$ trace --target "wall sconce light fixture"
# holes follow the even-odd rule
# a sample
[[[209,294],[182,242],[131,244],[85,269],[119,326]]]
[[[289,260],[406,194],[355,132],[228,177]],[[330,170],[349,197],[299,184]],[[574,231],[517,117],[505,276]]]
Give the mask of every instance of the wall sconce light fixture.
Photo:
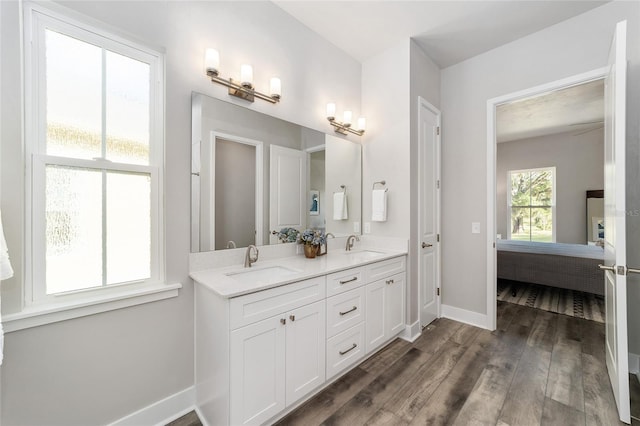
[[[344,111],[343,116],[343,120],[342,122],[335,120],[336,111],[336,107],[335,103],[328,103],[326,109],[327,118],[332,126],[334,126],[336,132],[345,135],[349,133],[355,134],[361,137],[365,131],[366,124],[366,120],[364,117],[360,117],[357,122],[357,127],[355,130],[352,126],[352,111]]]
[[[279,102],[281,97],[281,82],[279,78],[275,77],[270,80],[270,90],[269,95],[260,92],[254,89],[253,84],[253,70],[251,65],[241,65],[240,81],[235,81],[231,78],[225,79],[219,76],[219,51],[209,48],[205,52],[205,64],[206,74],[210,77],[212,81],[227,86],[229,95],[235,96],[243,99],[252,102],[257,98],[273,103]]]

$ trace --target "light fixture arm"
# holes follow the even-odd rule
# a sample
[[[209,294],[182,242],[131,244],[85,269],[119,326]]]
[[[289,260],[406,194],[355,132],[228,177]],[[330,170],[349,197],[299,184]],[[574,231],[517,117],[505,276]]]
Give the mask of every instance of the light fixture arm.
[[[207,74],[211,79],[211,81],[222,85],[228,87],[228,91],[229,95],[238,97],[253,103],[256,97],[258,98],[274,104],[280,101],[280,95],[266,95],[254,89],[252,85],[244,85],[236,83],[232,78],[226,79],[219,76],[217,72],[208,69]]]
[[[335,128],[335,132],[345,135],[347,135],[347,133],[351,133],[360,136],[364,135],[364,130],[356,130],[352,128],[350,124],[344,124],[338,121],[333,117],[327,117],[327,118],[331,125]]]

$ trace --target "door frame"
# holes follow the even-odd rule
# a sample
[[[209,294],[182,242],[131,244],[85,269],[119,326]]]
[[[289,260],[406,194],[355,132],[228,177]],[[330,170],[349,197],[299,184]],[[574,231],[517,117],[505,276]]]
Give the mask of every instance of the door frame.
[[[264,195],[264,143],[261,141],[230,134],[216,131],[215,130],[210,132],[211,154],[211,164],[215,165],[215,151],[217,138],[226,140],[237,143],[253,146],[255,147],[255,232],[255,245],[263,245]],[[211,187],[212,189],[211,200],[215,204],[215,173],[212,173],[211,179],[212,183]],[[215,226],[211,226],[211,241],[215,241]],[[215,224],[215,208],[213,208],[213,220]]]
[[[536,96],[550,91],[559,90],[605,78],[609,68],[605,67],[596,69],[562,79],[529,88],[490,99],[487,102],[487,159],[487,174],[486,178],[487,190],[487,221],[486,225],[487,233],[487,270],[486,283],[487,289],[486,328],[490,330],[496,330],[497,314],[497,291],[496,287],[497,277],[496,224],[496,140],[497,135],[496,128],[496,109],[499,105]]]
[[[441,235],[441,143],[442,135],[437,133],[435,142],[436,146],[436,179],[440,184],[436,189],[436,234]],[[424,168],[420,162],[423,152],[423,144],[421,138],[421,133],[418,128],[418,204],[422,209],[422,191],[423,181],[422,177]],[[436,124],[441,130],[441,111],[436,107],[421,96],[418,96],[418,126],[420,126],[420,118],[423,107],[435,114],[436,118]],[[421,331],[423,325],[421,311],[422,277],[422,270],[419,259],[421,255],[417,255],[418,294],[417,301],[418,322]],[[440,242],[436,242],[436,264],[437,266],[435,287],[441,289],[441,251]],[[419,237],[416,241],[415,246],[418,254],[421,253],[421,246],[423,231],[422,215],[418,213],[418,229]],[[436,317],[441,318],[441,308],[442,290],[439,296],[436,293]]]

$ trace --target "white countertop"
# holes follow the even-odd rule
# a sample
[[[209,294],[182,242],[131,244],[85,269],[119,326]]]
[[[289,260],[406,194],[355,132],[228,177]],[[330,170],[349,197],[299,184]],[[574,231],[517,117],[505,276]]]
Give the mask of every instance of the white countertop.
[[[311,259],[307,259],[302,255],[255,262],[250,269],[239,265],[191,272],[190,277],[198,283],[210,289],[219,296],[225,298],[231,298],[332,273],[389,259],[408,254],[404,251],[373,248],[364,248],[349,252],[342,250],[329,251],[328,254]],[[276,266],[296,270],[285,277],[275,278],[267,277],[263,279],[259,276],[249,282],[244,282],[226,274],[248,271],[257,271]],[[364,259],[356,253],[369,251],[381,252],[380,255]],[[353,253],[352,257],[347,253]]]

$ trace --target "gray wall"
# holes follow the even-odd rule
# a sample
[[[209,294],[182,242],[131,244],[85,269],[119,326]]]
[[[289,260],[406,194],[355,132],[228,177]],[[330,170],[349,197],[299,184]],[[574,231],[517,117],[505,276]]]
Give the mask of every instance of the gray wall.
[[[255,213],[256,175],[256,147],[217,138],[216,143],[215,180],[216,184],[215,197],[215,227],[215,250],[226,249],[228,241],[234,241],[237,247],[245,247],[255,243],[256,219]]]
[[[252,105],[237,99],[231,102],[325,132],[330,130],[323,111],[328,101],[351,105],[357,117],[360,107],[360,64],[269,2],[138,2],[92,1],[64,3],[69,7],[86,14],[129,36],[166,51],[166,143],[165,202],[166,274],[168,282],[184,284],[179,297],[167,300],[9,333],[5,337],[5,358],[2,368],[0,423],[4,425],[84,425],[108,423],[193,385],[193,287],[188,275],[190,202],[191,91],[198,91],[228,101],[227,88],[213,84],[203,74],[203,52],[206,47],[216,47],[220,50],[223,75],[237,76],[242,62],[249,61],[253,64],[256,85],[266,87],[271,76],[278,74],[283,83],[283,101],[276,106],[259,100]],[[21,117],[20,37],[18,1],[0,1],[2,10],[1,35],[2,50],[1,147],[2,212],[11,256],[17,271],[16,277],[2,283],[2,312],[17,312],[22,305],[24,194]]]
[[[487,222],[486,146],[487,100],[605,66],[616,22],[627,19],[628,23],[627,170],[627,209],[631,214],[627,216],[628,260],[631,266],[640,264],[640,193],[640,158],[638,150],[640,106],[640,52],[637,42],[640,38],[640,4],[636,2],[611,2],[578,16],[455,65],[442,70],[443,152],[443,255],[442,271],[443,303],[481,314],[486,314],[487,294],[487,238],[485,226]],[[630,308],[630,351],[640,354],[640,310]],[[629,306],[638,306],[640,302],[640,288],[637,277],[632,277],[629,284]],[[483,225],[481,234],[470,234],[470,222],[479,222]]]
[[[496,173],[496,222],[496,230],[506,240],[510,219],[507,196],[509,171],[545,167],[556,167],[556,243],[586,244],[587,238],[586,207],[586,190],[604,189],[604,136],[602,130],[597,130],[577,136],[572,132],[497,144]]]

